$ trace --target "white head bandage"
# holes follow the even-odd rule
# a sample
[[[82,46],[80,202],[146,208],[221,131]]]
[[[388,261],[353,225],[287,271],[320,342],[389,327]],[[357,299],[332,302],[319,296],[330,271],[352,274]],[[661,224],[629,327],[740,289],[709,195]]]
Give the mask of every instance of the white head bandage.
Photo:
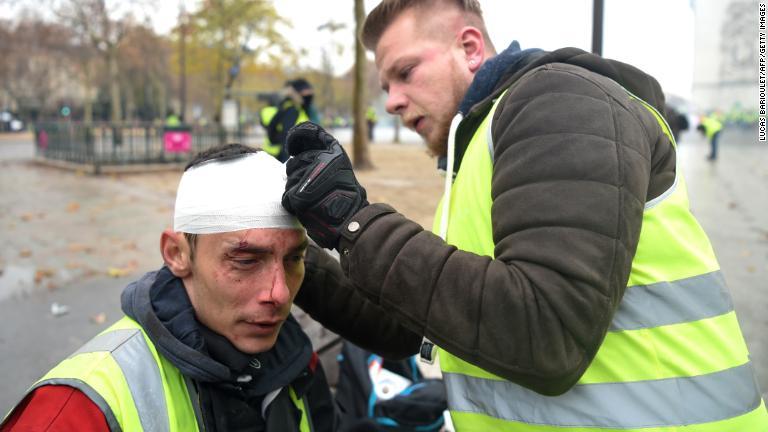
[[[236,231],[255,228],[301,228],[299,221],[282,207],[281,200],[286,181],[285,169],[283,165],[265,152],[261,151],[234,159],[221,161],[213,160],[188,169],[182,176],[177,193],[174,215],[174,231],[195,234],[207,234]]]

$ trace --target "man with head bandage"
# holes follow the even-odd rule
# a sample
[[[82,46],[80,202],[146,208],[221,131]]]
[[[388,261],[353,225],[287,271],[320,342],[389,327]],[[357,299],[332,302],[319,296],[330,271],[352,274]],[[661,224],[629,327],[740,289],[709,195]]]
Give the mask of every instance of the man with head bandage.
[[[124,317],[70,356],[32,386],[26,397],[9,416],[0,430],[157,431],[333,431],[336,427],[335,409],[325,375],[308,337],[289,311],[305,277],[305,255],[309,261],[304,291],[310,291],[318,284],[336,284],[339,298],[315,299],[310,292],[302,299],[310,313],[321,316],[334,312],[322,304],[325,300],[334,302],[336,307],[356,308],[363,317],[346,324],[358,327],[354,342],[393,358],[406,354],[385,349],[402,337],[385,315],[352,293],[334,260],[315,246],[310,247],[303,227],[280,204],[286,180],[284,166],[264,152],[232,143],[200,154],[187,166],[178,188],[174,213],[174,228],[161,233],[161,252],[165,265],[130,284],[121,295]],[[370,330],[382,335],[379,348],[365,342]],[[322,274],[313,274],[317,261],[322,261]],[[421,339],[409,333],[413,344]]]

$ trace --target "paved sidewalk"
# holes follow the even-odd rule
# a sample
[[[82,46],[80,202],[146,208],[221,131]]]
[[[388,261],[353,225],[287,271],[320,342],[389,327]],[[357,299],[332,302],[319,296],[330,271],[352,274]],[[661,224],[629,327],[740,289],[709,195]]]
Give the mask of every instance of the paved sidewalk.
[[[757,374],[764,400],[768,400],[768,310],[768,191],[768,143],[758,143],[756,130],[725,129],[721,135],[718,161],[705,160],[709,150],[707,142],[697,133],[685,135],[679,147],[680,161],[687,181],[692,210],[709,236],[732,294],[734,304]]]

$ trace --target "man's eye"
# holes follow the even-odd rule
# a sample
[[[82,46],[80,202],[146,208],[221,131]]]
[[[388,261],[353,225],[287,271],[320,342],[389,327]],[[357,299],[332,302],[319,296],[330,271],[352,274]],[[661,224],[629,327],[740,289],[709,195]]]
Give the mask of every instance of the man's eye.
[[[287,257],[286,259],[288,262],[295,263],[299,263],[303,261],[304,259],[304,254],[295,254],[297,255],[292,255]]]
[[[231,261],[235,267],[240,268],[248,268],[253,267],[253,266],[258,264],[261,260],[260,259],[256,259],[250,258],[252,259],[232,259]]]
[[[413,69],[413,67],[411,66],[407,66],[409,67],[404,68],[399,72],[399,76],[400,80],[405,81],[409,78]]]

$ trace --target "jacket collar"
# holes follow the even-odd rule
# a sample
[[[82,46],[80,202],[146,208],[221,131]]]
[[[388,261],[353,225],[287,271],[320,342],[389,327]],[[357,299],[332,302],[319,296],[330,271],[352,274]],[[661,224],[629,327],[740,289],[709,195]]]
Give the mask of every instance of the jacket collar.
[[[511,76],[515,74],[544,52],[539,49],[532,49],[521,50],[518,41],[513,41],[504,51],[486,61],[478,71],[459,105],[459,114],[464,117],[456,132],[455,161],[453,168],[454,176],[458,170],[465,151],[472,136],[492,105],[494,100],[506,87],[500,85]],[[438,168],[445,170],[447,165],[447,159],[444,155],[438,158]]]
[[[249,382],[255,393],[263,394],[286,385],[299,376],[309,363],[312,356],[311,342],[292,316],[284,323],[274,347],[270,351],[253,356],[240,352],[225,338],[202,326],[195,317],[194,310],[181,280],[175,277],[166,266],[158,271],[148,273],[125,289],[121,297],[122,310],[141,325],[159,352],[185,375],[202,382],[232,382],[246,374],[250,375]]]
[[[651,105],[660,112],[664,112],[665,97],[660,85],[654,78],[632,65],[609,59],[572,47],[559,49],[551,52],[534,49],[520,50],[519,45],[515,40],[505,51],[486,61],[475,77],[460,105],[460,111],[465,117],[457,129],[456,138],[454,173],[458,171],[465,151],[474,133],[490,110],[496,98],[528,72],[541,66],[552,63],[563,63],[575,65],[612,80]]]
[[[530,55],[542,51],[539,49],[531,49],[521,50],[518,41],[515,40],[502,52],[486,61],[476,74],[459,107],[459,113],[466,117],[472,107],[481,102],[488,99],[497,87],[500,80],[504,77],[516,71],[525,64]]]

